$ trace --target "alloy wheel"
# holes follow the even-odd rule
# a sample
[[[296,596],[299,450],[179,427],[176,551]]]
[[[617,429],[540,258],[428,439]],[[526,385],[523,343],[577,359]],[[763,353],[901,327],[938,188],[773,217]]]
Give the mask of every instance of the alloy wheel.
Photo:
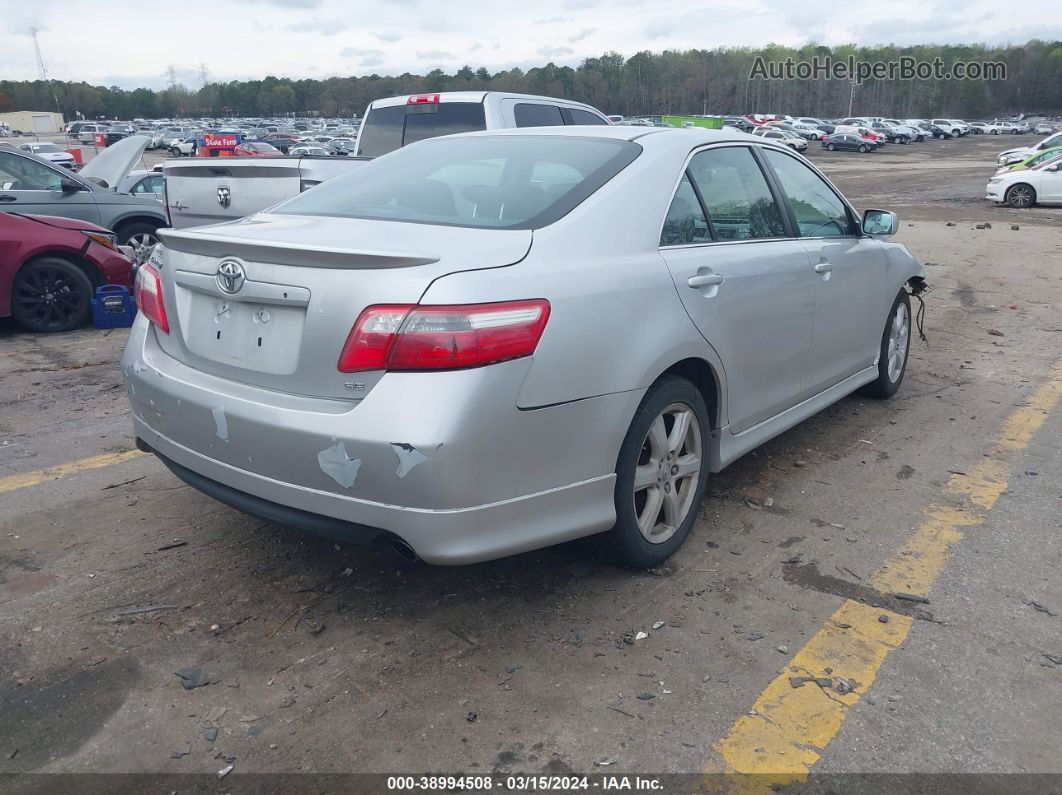
[[[13,298],[13,304],[19,306],[19,315],[42,328],[63,328],[83,310],[84,303],[89,299],[78,282],[60,268],[47,265],[37,265],[28,270],[18,283]]]
[[[1010,206],[1023,209],[1032,205],[1033,201],[1033,195],[1032,190],[1029,186],[1023,185],[1017,185],[1010,188],[1007,194],[1007,202]]]
[[[887,352],[888,374],[889,380],[895,384],[903,372],[908,349],[908,341],[910,330],[910,317],[907,305],[900,301],[897,305],[891,322]]]
[[[701,428],[696,415],[690,407],[681,403],[672,403],[654,419],[643,442],[635,472],[632,495],[639,529],[645,539],[654,544],[664,543],[672,537],[690,512],[700,479],[703,457]]]

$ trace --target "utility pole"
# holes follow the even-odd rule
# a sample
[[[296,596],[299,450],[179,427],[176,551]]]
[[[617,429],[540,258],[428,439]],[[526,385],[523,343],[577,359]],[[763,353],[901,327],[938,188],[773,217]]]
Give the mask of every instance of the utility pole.
[[[205,88],[209,81],[209,73],[205,63],[201,63],[199,67],[199,75],[201,86]]]
[[[38,80],[45,82],[50,82],[38,39],[38,28],[32,25],[28,30],[33,41],[38,71]],[[59,102],[53,86],[52,87],[53,99],[55,103],[57,113],[61,114]]]
[[[848,116],[851,117],[853,108],[854,94],[856,83],[854,79],[850,81],[850,94],[848,110]]]

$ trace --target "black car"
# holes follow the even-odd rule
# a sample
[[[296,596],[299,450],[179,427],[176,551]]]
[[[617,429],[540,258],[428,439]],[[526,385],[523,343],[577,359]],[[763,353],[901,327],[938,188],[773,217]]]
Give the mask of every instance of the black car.
[[[270,144],[285,154],[287,154],[290,148],[299,144],[295,137],[280,133],[269,133],[261,137],[262,141]]]
[[[889,142],[904,144],[910,143],[911,136],[889,125],[884,124],[880,122],[875,122],[871,124],[870,129],[879,134],[884,135]]]
[[[127,137],[133,134],[134,130],[130,125],[113,125],[106,130],[105,137],[106,145],[110,146]]]
[[[825,136],[821,143],[822,147],[831,151],[842,150],[865,152],[871,151],[876,148],[875,144],[864,139],[860,135],[849,133],[838,133]]]

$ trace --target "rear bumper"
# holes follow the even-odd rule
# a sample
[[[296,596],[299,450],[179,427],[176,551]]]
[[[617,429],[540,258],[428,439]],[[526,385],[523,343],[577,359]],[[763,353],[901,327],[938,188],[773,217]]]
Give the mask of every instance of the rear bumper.
[[[530,411],[517,410],[515,401],[529,364],[523,360],[460,372],[386,374],[361,403],[290,396],[217,378],[184,366],[161,351],[144,317],[135,322],[123,361],[136,436],[193,486],[233,506],[277,523],[361,544],[381,536],[401,538],[424,561],[437,564],[463,564],[506,556],[603,531],[614,523],[614,468],[619,446],[643,392],[626,392]],[[264,511],[263,502],[281,509],[281,513]]]

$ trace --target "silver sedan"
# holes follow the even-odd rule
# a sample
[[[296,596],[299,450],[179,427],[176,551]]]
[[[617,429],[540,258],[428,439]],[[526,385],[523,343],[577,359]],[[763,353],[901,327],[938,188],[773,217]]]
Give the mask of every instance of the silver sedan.
[[[415,143],[240,222],[160,233],[163,242],[137,276],[139,313],[122,360],[139,447],[154,452],[180,478],[225,503],[273,522],[351,541],[382,544],[432,563],[470,563],[596,534],[609,553],[628,566],[653,567],[672,555],[688,536],[712,472],[857,389],[887,398],[903,380],[911,333],[910,293],[923,289],[922,269],[904,246],[884,240],[897,229],[896,216],[878,209],[860,215],[814,167],[784,146],[738,132],[605,126],[525,129],[451,136]]]

